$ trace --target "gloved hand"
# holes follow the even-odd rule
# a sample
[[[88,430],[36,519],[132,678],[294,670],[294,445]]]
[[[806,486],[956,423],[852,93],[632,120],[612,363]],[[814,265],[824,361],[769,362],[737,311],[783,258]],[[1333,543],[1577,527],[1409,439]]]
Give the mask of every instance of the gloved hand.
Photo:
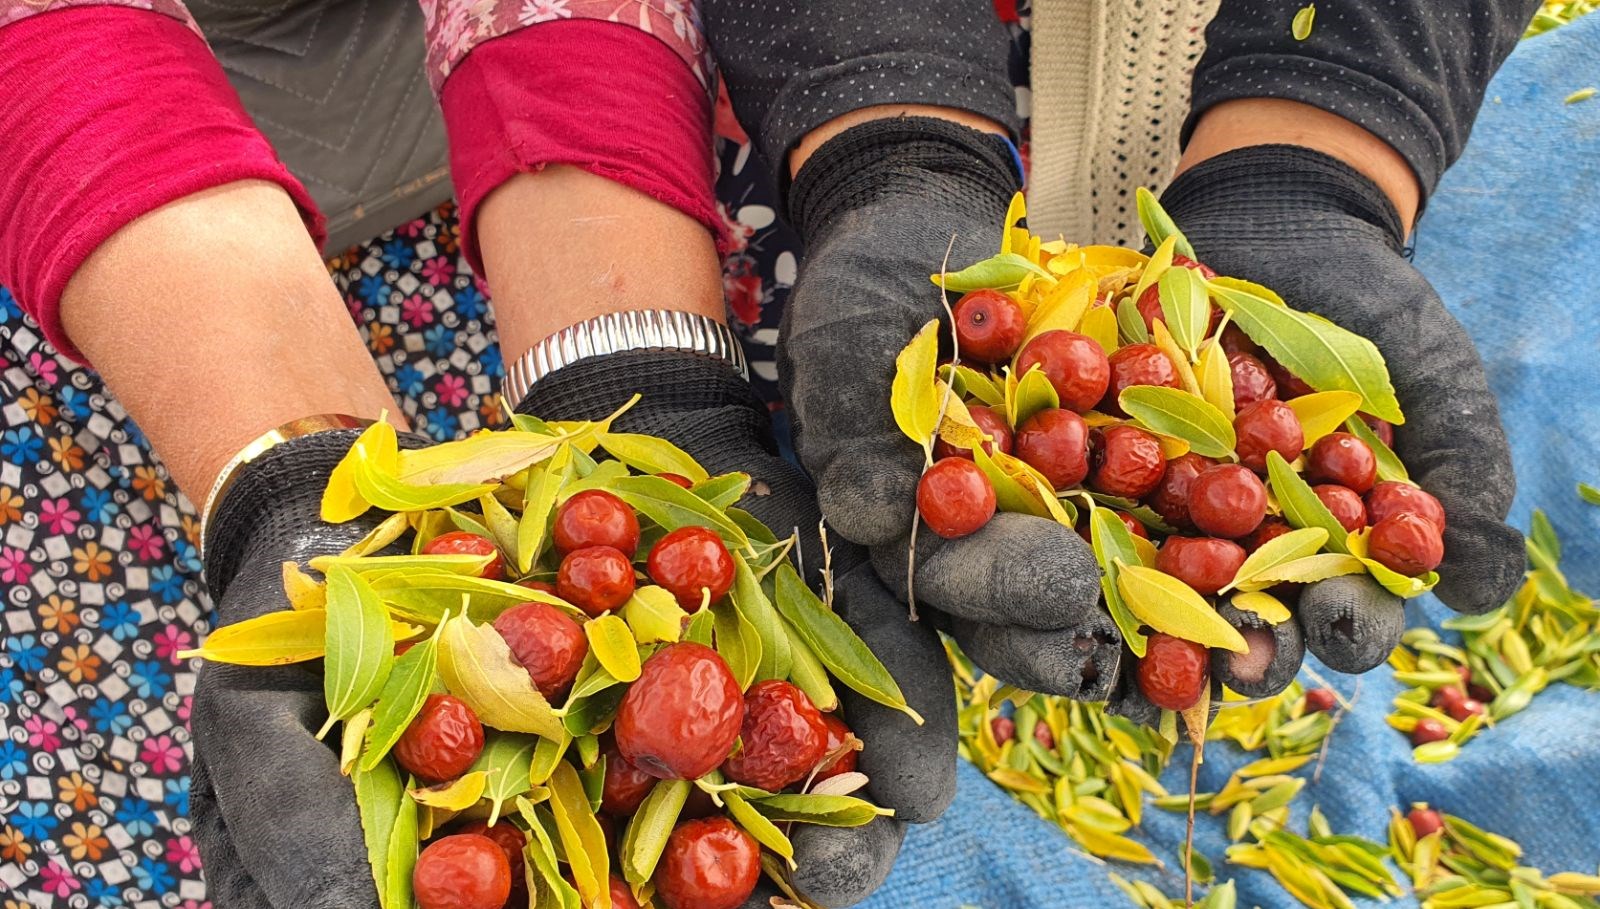
[[[786,308],[780,336],[779,373],[793,420],[797,453],[816,479],[823,512],[842,536],[869,547],[880,578],[905,599],[908,546],[924,453],[896,427],[889,405],[896,356],[927,321],[945,316],[939,289],[930,283],[955,235],[948,266],[953,271],[998,252],[1002,220],[1019,181],[1010,151],[1000,138],[940,119],[902,118],[859,125],[825,142],[796,175],[788,198],[791,220],[806,242],[806,257]],[[1121,636],[1099,602],[1099,569],[1088,546],[1072,531],[1050,520],[1001,513],[982,529],[962,539],[943,540],[925,527],[918,533],[914,593],[924,616],[949,630],[980,668],[1024,689],[1103,701],[1114,686],[1121,657]]]
[[[1407,422],[1395,428],[1396,449],[1416,482],[1439,499],[1446,513],[1445,556],[1436,593],[1449,606],[1464,613],[1481,613],[1504,603],[1517,589],[1525,567],[1520,535],[1504,523],[1516,487],[1509,450],[1479,356],[1468,336],[1424,278],[1402,256],[1404,229],[1391,203],[1375,184],[1343,162],[1306,148],[1277,145],[1242,148],[1210,159],[1179,176],[1163,195],[1162,204],[1192,244],[1200,260],[1221,274],[1256,282],[1276,290],[1290,305],[1321,315],[1371,340],[1384,355]],[[1397,642],[1404,625],[1401,602],[1363,574],[1321,581],[1302,592],[1298,611],[1307,647],[1332,669],[1360,673],[1381,663]]]
[[[798,825],[793,837],[799,869],[794,883],[813,901],[825,907],[851,906],[875,890],[889,874],[904,835],[904,824],[931,821],[941,814],[954,796],[958,734],[953,680],[941,644],[929,624],[908,622],[905,607],[883,588],[858,549],[834,538],[835,607],[886,665],[910,703],[926,720],[920,728],[904,715],[837,686],[847,723],[864,744],[857,768],[871,779],[867,796],[897,813],[860,828],[832,828]],[[611,354],[578,361],[539,380],[516,409],[545,419],[590,420],[606,417],[636,393],[643,398],[612,425],[618,431],[652,434],[674,442],[714,474],[741,470],[752,475],[752,490],[739,503],[781,537],[799,530],[805,567],[814,582],[823,563],[815,492],[803,472],[775,452],[766,408],[735,370],[717,361],[684,352],[649,351]],[[747,909],[765,909],[776,892],[765,879],[746,904]]]
[[[379,906],[350,779],[340,774],[335,747],[314,737],[327,715],[319,663],[260,668],[208,662],[198,676],[191,718],[194,741],[191,832],[202,854],[211,903],[219,909],[375,909]],[[280,564],[339,553],[359,540],[384,517],[376,512],[345,524],[329,525],[319,519],[320,500],[329,475],[359,434],[355,429],[317,433],[280,444],[239,469],[235,482],[225,491],[206,534],[205,569],[220,628],[286,606]],[[429,443],[417,436],[401,435],[401,445],[412,449]]]

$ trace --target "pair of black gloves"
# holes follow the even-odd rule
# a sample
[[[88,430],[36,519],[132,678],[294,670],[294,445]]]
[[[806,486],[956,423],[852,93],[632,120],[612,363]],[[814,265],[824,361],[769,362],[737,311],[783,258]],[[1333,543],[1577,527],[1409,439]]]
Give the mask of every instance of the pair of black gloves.
[[[990,674],[1026,689],[1111,702],[1114,709],[1149,720],[1115,626],[1099,604],[1099,572],[1088,546],[1073,531],[1047,520],[1005,513],[962,540],[918,534],[915,591],[922,619],[912,623],[902,596],[922,451],[899,434],[887,404],[896,355],[920,326],[944,311],[929,278],[955,235],[952,269],[994,254],[1017,175],[1008,151],[991,137],[947,122],[912,118],[860,125],[826,143],[789,188],[790,214],[808,249],[785,315],[779,364],[798,451],[812,478],[775,454],[765,408],[742,379],[723,364],[676,352],[623,353],[577,362],[540,381],[517,409],[551,419],[600,419],[637,392],[644,398],[616,427],[671,439],[713,471],[746,470],[761,491],[740,502],[782,537],[798,527],[814,569],[819,506],[834,531],[837,608],[889,667],[926,726],[844,692],[846,719],[865,744],[859,768],[870,777],[869,795],[897,813],[856,830],[802,826],[795,832],[799,888],[823,907],[853,905],[883,883],[898,852],[906,824],[936,819],[954,796],[957,738],[954,692],[936,629],[946,631]],[[1438,594],[1457,610],[1481,613],[1511,595],[1523,573],[1518,534],[1502,522],[1514,492],[1509,453],[1477,352],[1430,287],[1402,256],[1403,230],[1390,203],[1370,181],[1334,159],[1296,147],[1265,146],[1226,153],[1183,174],[1162,201],[1207,266],[1275,288],[1289,301],[1372,339],[1384,354],[1408,420],[1396,430],[1397,447],[1418,482],[1441,500],[1450,520]],[[321,681],[309,666],[260,669],[212,664],[202,670],[195,697],[193,818],[213,901],[220,908],[377,907],[352,789],[332,749],[312,736],[325,717]],[[321,488],[355,434],[326,433],[283,444],[247,466],[221,501],[207,540],[206,569],[222,625],[283,607],[280,562],[338,552],[361,537],[377,517],[331,527],[317,517]],[[1297,621],[1282,624],[1270,676],[1280,688],[1295,676],[1305,647],[1335,670],[1362,672],[1384,660],[1403,627],[1402,604],[1364,576],[1327,580],[1304,591]],[[766,906],[770,891],[759,889],[748,906]]]

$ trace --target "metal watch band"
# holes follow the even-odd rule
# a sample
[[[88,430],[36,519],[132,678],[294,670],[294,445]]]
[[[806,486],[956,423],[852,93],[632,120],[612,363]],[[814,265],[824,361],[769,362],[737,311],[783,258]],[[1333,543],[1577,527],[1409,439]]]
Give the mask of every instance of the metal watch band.
[[[722,359],[748,379],[747,365],[739,342],[725,325],[711,318],[687,312],[666,310],[642,310],[606,314],[563,329],[544,339],[509,365],[502,386],[502,396],[509,406],[515,407],[538,380],[560,368],[587,357],[634,350],[679,350]]]

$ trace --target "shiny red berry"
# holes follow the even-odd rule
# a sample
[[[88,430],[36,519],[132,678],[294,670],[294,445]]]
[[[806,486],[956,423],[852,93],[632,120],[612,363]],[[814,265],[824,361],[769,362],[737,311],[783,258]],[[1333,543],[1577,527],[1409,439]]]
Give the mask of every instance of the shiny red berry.
[[[983,527],[994,515],[996,508],[996,494],[988,479],[972,461],[959,458],[945,458],[937,462],[924,473],[918,485],[917,498],[918,511],[929,528],[942,537],[953,539],[968,535]]]
[[[601,811],[619,819],[630,817],[635,813],[658,780],[629,762],[621,753],[614,741],[607,743],[603,751],[606,761],[602,787]]]
[[[730,780],[771,792],[776,792],[808,775],[827,753],[828,731],[821,713],[798,687],[783,680],[766,680],[751,687],[745,696],[745,714],[740,733],[741,749],[723,763],[724,776]]]
[[[1386,447],[1393,448],[1394,444],[1394,430],[1392,424],[1367,414],[1360,414],[1361,419],[1367,424],[1374,434]]]
[[[483,536],[462,531],[453,531],[436,536],[427,542],[421,549],[421,554],[436,555],[455,555],[494,556],[478,576],[489,579],[499,580],[504,578],[504,561],[493,542]]]
[[[1147,502],[1168,524],[1180,529],[1193,527],[1189,512],[1189,498],[1194,479],[1206,469],[1218,463],[1212,459],[1190,452],[1169,461],[1160,483],[1149,496]]]
[[[1438,720],[1430,717],[1418,718],[1410,737],[1412,744],[1418,746],[1432,742],[1447,740],[1450,734],[1447,728]]]
[[[840,754],[817,771],[815,778],[817,782],[855,770],[857,766],[860,750],[850,749],[839,753],[841,748],[853,735],[848,726],[839,718],[832,714],[823,714],[823,720],[827,733],[825,754]]]
[[[1260,525],[1265,515],[1267,504],[1266,488],[1258,477],[1243,465],[1223,464],[1209,468],[1195,479],[1190,487],[1189,510],[1191,519],[1197,529],[1211,536],[1235,539],[1248,535]]]
[[[1009,454],[1013,452],[1013,434],[1004,416],[992,408],[984,406],[969,406],[969,412],[977,426],[990,440],[982,443],[983,450],[992,457],[996,450]],[[973,460],[972,449],[955,447],[941,438],[935,443],[934,452],[935,459],[955,457]]]
[[[607,546],[595,546],[572,551],[561,561],[556,584],[558,596],[592,616],[597,616],[622,606],[632,595],[635,589],[635,576],[629,557],[617,549]]]
[[[609,877],[609,888],[612,909],[640,909],[640,905],[634,897],[631,889],[624,879],[612,873]]]
[[[1113,509],[1113,514],[1120,519],[1131,535],[1148,540],[1150,535],[1144,525],[1136,518],[1126,512]]]
[[[1353,491],[1343,486],[1335,484],[1320,484],[1312,487],[1312,491],[1346,531],[1358,530],[1366,525],[1366,512],[1361,497]]]
[[[1435,690],[1430,700],[1430,705],[1453,716],[1457,706],[1466,699],[1466,695],[1462,688],[1451,685],[1447,685]]]
[[[413,894],[419,909],[500,909],[511,894],[511,872],[505,854],[495,841],[485,836],[473,834],[459,834],[441,838],[428,845],[418,857],[412,873]]]
[[[713,817],[680,823],[670,835],[653,879],[656,887],[656,895],[668,909],[736,909],[750,896],[760,876],[760,849],[755,840],[725,817]]]
[[[429,784],[437,784],[451,780],[463,774],[477,759],[484,745],[483,727],[472,709],[462,701],[448,694],[432,694],[426,700],[423,706],[394,746],[393,752],[402,769]]]
[[[577,492],[557,508],[552,530],[552,538],[557,551],[563,555],[588,547],[607,546],[618,550],[630,558],[635,554],[639,542],[640,530],[636,515],[631,508],[610,492],[594,489]]]
[[[1444,545],[1439,530],[1432,522],[1413,513],[1402,513],[1385,518],[1373,525],[1368,540],[1368,557],[1403,575],[1414,576],[1425,574],[1438,566],[1443,559]]]
[[[1278,390],[1279,399],[1287,400],[1313,393],[1314,389],[1301,379],[1290,372],[1273,359],[1262,354],[1262,357],[1273,377]]]
[[[1214,595],[1231,581],[1246,558],[1245,550],[1234,541],[1209,537],[1190,537],[1170,536],[1162,545],[1158,552],[1155,568],[1180,580],[1202,595]]]
[[[1231,356],[1239,352],[1256,356],[1260,348],[1236,325],[1230,322],[1224,329],[1219,339],[1219,343],[1225,353]]]
[[[1337,704],[1337,699],[1335,694],[1330,688],[1315,688],[1304,692],[1307,712],[1332,712]]]
[[[983,289],[970,292],[961,297],[953,308],[955,333],[959,354],[962,358],[992,364],[1009,360],[1021,344],[1026,330],[1027,319],[1020,306],[1002,291]]]
[[[1442,532],[1446,525],[1445,513],[1442,506],[1434,496],[1411,484],[1397,481],[1384,481],[1376,484],[1367,495],[1365,501],[1369,523],[1375,524],[1389,517],[1404,513],[1415,514],[1431,522]]]
[[[1087,480],[1088,487],[1104,494],[1129,498],[1139,498],[1153,491],[1161,481],[1166,468],[1166,458],[1155,435],[1129,425],[1112,425],[1091,434],[1090,473]]]
[[[648,574],[655,583],[672,593],[683,608],[692,611],[699,610],[708,590],[710,603],[719,602],[732,586],[735,573],[734,559],[719,535],[706,527],[688,526],[668,533],[651,548],[646,565]]]
[[[1147,331],[1154,333],[1154,323],[1159,322],[1165,325],[1165,316],[1160,303],[1159,284],[1152,284],[1138,299],[1136,307],[1146,326]],[[1220,317],[1220,310],[1211,305],[1208,322],[1205,332],[1207,336],[1213,331]]]
[[[494,628],[507,643],[516,662],[527,670],[536,687],[547,700],[556,700],[567,691],[578,673],[589,650],[586,634],[576,621],[556,607],[542,603],[524,603],[505,610],[493,622]]]
[[[1265,473],[1267,452],[1276,451],[1290,463],[1299,456],[1304,444],[1303,429],[1294,411],[1281,401],[1270,399],[1259,401],[1240,410],[1233,421],[1237,439],[1236,452],[1243,465],[1259,473]]]
[[[1071,331],[1055,330],[1040,334],[1024,346],[1017,360],[1016,370],[1019,379],[1038,365],[1057,392],[1061,407],[1082,413],[1092,409],[1105,393],[1110,379],[1110,365],[1105,351],[1091,338]]]
[[[1234,407],[1236,412],[1259,401],[1277,398],[1276,385],[1268,369],[1259,359],[1248,353],[1233,353],[1228,358],[1231,373]]]
[[[661,473],[655,475],[684,489],[691,489],[694,483],[686,477],[675,473]]]
[[[1217,272],[1202,263],[1181,254],[1174,254],[1172,262],[1173,266],[1189,268],[1199,273],[1202,278],[1209,280],[1217,277]]]
[[[1458,721],[1464,721],[1470,716],[1483,716],[1486,712],[1485,704],[1475,699],[1465,697],[1455,702],[1447,712],[1452,718]]]
[[[1005,716],[996,716],[991,721],[991,731],[997,743],[1002,745],[1015,738],[1015,723],[1012,718]]]
[[[723,763],[738,737],[745,711],[743,694],[723,658],[708,647],[691,641],[666,645],[645,661],[638,679],[629,686],[614,722],[615,743],[624,758],[641,770],[660,779],[696,779]]]
[[[484,836],[497,844],[507,860],[513,892],[526,886],[524,850],[528,841],[526,834],[512,823],[502,820],[489,827],[484,821],[471,822],[454,831],[455,834]]]
[[[1137,666],[1137,680],[1146,698],[1158,707],[1179,711],[1189,708],[1199,701],[1209,678],[1209,652],[1205,646],[1160,632],[1149,635],[1145,657],[1139,658]]]
[[[1089,471],[1089,429],[1081,416],[1067,409],[1049,408],[1038,412],[1023,422],[1016,433],[1015,448],[1017,457],[1037,469],[1050,483],[1054,489],[1063,490],[1079,484]]]
[[[1432,809],[1414,807],[1408,812],[1407,819],[1417,838],[1421,838],[1437,832],[1443,829],[1444,825],[1441,815]]]
[[[1364,494],[1373,488],[1376,478],[1376,458],[1371,448],[1355,435],[1343,432],[1333,432],[1322,437],[1313,444],[1306,456],[1306,477],[1308,481],[1335,483],[1348,488],[1359,494]]]
[[[559,596],[556,588],[554,584],[549,582],[539,580],[527,579],[515,582],[520,586],[530,589],[537,590],[555,596]]]
[[[1119,349],[1109,358],[1110,382],[1100,406],[1101,410],[1119,416],[1124,415],[1118,399],[1122,391],[1135,385],[1149,385],[1181,389],[1181,381],[1176,367],[1172,360],[1155,345],[1146,343],[1129,345]]]
[[[1257,528],[1244,539],[1242,543],[1247,553],[1252,553],[1268,542],[1292,531],[1294,528],[1281,518],[1274,516],[1267,516]]]

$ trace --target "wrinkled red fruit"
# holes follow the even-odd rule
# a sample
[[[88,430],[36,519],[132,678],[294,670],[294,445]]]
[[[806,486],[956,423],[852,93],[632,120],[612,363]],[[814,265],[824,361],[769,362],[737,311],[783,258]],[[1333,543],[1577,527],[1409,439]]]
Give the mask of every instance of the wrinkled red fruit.
[[[1448,715],[1458,721],[1464,721],[1470,716],[1483,716],[1486,712],[1485,704],[1473,698],[1464,697],[1453,702],[1447,710]]]
[[[996,450],[1009,454],[1013,452],[1013,434],[1004,416],[990,407],[973,405],[969,407],[969,412],[978,428],[991,439],[982,444],[983,450],[992,457]],[[955,457],[973,460],[972,449],[956,447],[941,438],[935,443],[934,454],[935,459]]]
[[[1266,364],[1273,377],[1278,390],[1280,399],[1287,400],[1313,393],[1313,388],[1272,359],[1263,355],[1262,359]]]
[[[657,782],[657,778],[641,770],[626,759],[613,741],[607,743],[603,751],[606,761],[602,789],[601,811],[620,819],[632,816]]]
[[[527,670],[535,686],[546,699],[553,701],[565,693],[575,678],[588,652],[588,642],[582,629],[570,616],[553,606],[542,603],[524,603],[503,611],[493,622],[494,628],[507,643],[516,662]]]
[[[1316,688],[1308,690],[1305,694],[1306,708],[1308,712],[1330,712],[1337,706],[1337,699],[1334,692],[1327,688]]]
[[[681,475],[673,473],[661,473],[655,475],[684,489],[691,489],[694,484],[690,479]]]
[[[1224,329],[1219,340],[1220,345],[1225,353],[1229,355],[1240,353],[1256,356],[1260,348],[1235,324],[1230,323]]]
[[[1444,825],[1442,817],[1438,812],[1431,809],[1414,807],[1408,812],[1407,819],[1417,837],[1421,838],[1442,830]]]
[[[630,558],[618,549],[607,546],[594,546],[570,552],[561,562],[557,576],[556,589],[560,597],[592,616],[597,616],[623,605],[634,594],[635,578]]]
[[[1139,520],[1128,513],[1123,511],[1113,510],[1113,514],[1120,519],[1131,535],[1148,540],[1149,534],[1145,527]]]
[[[707,590],[710,594],[708,602],[718,602],[732,586],[735,572],[734,561],[725,543],[714,531],[704,527],[691,526],[681,528],[665,535],[651,548],[646,565],[648,574],[655,583],[672,593],[682,607],[692,612],[700,608]]]
[[[1184,255],[1175,253],[1172,262],[1173,266],[1188,268],[1198,272],[1202,278],[1209,280],[1218,276],[1216,271],[1205,265]]]
[[[1043,333],[1032,339],[1022,350],[1017,361],[1017,376],[1025,376],[1037,364],[1058,394],[1060,406],[1081,413],[1091,410],[1105,393],[1110,380],[1111,370],[1107,355],[1097,342],[1086,336],[1063,329]]]
[[[1269,516],[1242,542],[1247,553],[1253,553],[1263,545],[1278,537],[1290,532],[1294,529],[1284,519],[1274,516]]]
[[[1081,416],[1069,410],[1050,408],[1038,412],[1022,423],[1015,436],[1016,456],[1035,468],[1059,491],[1081,483],[1089,469],[1089,429]]]
[[[1138,659],[1137,678],[1141,689],[1147,698],[1159,708],[1183,711],[1198,702],[1208,681],[1209,654],[1207,648],[1199,644],[1159,632],[1149,635],[1145,657]]]
[[[1368,556],[1394,571],[1409,576],[1422,575],[1436,568],[1443,559],[1444,547],[1439,530],[1432,522],[1413,513],[1402,513],[1385,518],[1373,525],[1368,541]]]
[[[499,821],[491,827],[483,821],[475,821],[465,825],[452,833],[484,836],[497,844],[506,858],[510,874],[511,888],[514,892],[526,884],[524,869],[524,849],[527,843],[527,837],[519,828],[507,821]]]
[[[1320,484],[1312,487],[1312,491],[1346,531],[1358,530],[1366,525],[1366,512],[1361,497],[1353,491],[1343,486],[1334,484]]]
[[[1180,580],[1202,595],[1213,595],[1230,582],[1246,558],[1245,550],[1234,541],[1209,537],[1190,537],[1170,536],[1162,545],[1158,552],[1155,568]]]
[[[766,680],[751,687],[745,696],[745,714],[740,733],[742,748],[723,763],[723,773],[728,779],[771,792],[776,792],[808,775],[827,753],[828,732],[821,713],[798,687],[783,680]]]
[[[1434,496],[1411,484],[1397,481],[1384,481],[1376,484],[1367,495],[1365,500],[1369,522],[1375,524],[1389,517],[1404,513],[1415,514],[1433,523],[1442,533],[1446,526],[1446,517],[1442,506]]]
[[[953,539],[971,534],[986,524],[996,511],[996,494],[988,479],[972,461],[959,458],[946,458],[938,461],[924,473],[918,485],[917,498],[918,511],[929,528],[942,537]]]
[[[412,874],[414,898],[420,909],[501,909],[511,892],[511,871],[505,855],[495,841],[485,836],[473,834],[459,834],[444,837],[428,845],[418,857]]]
[[[552,538],[557,551],[563,555],[588,547],[605,546],[617,549],[630,558],[635,554],[639,542],[640,530],[636,515],[631,508],[610,492],[595,489],[582,491],[572,496],[557,509],[552,530]]]
[[[494,555],[490,561],[480,573],[480,577],[497,580],[504,579],[504,561],[493,542],[484,537],[462,531],[453,531],[436,536],[422,547],[421,553],[431,555],[466,555],[483,556]]]
[[[626,881],[612,873],[609,877],[609,888],[612,909],[640,909],[640,905],[634,898],[631,890]]]
[[[1234,427],[1237,439],[1236,452],[1243,465],[1259,473],[1266,472],[1266,456],[1269,451],[1275,451],[1291,462],[1300,455],[1304,442],[1303,428],[1293,410],[1280,401],[1271,399],[1258,402],[1240,410],[1234,420]]]
[[[428,697],[421,709],[395,744],[393,752],[401,768],[429,784],[443,783],[460,776],[476,761],[484,745],[483,727],[471,708],[459,699],[447,694],[433,694]]]
[[[549,582],[539,580],[527,579],[515,582],[520,586],[550,594],[554,596],[559,596],[556,588],[554,584]]]
[[[1118,399],[1124,389],[1138,385],[1147,385],[1180,388],[1181,382],[1176,366],[1170,358],[1153,344],[1131,344],[1119,349],[1109,358],[1110,382],[1100,407],[1102,411],[1120,416],[1124,415]]]
[[[1359,494],[1364,494],[1371,490],[1376,479],[1376,459],[1371,447],[1351,433],[1333,432],[1317,440],[1308,452],[1306,462],[1306,477],[1308,481],[1335,483],[1348,488]]]
[[[991,730],[996,743],[1002,745],[1015,738],[1015,723],[1012,718],[1004,716],[996,716],[991,721]]]
[[[1195,477],[1218,462],[1191,452],[1179,456],[1169,462],[1161,481],[1148,499],[1148,504],[1169,524],[1180,529],[1193,527],[1189,512],[1189,498]]]
[[[1113,425],[1091,433],[1090,473],[1086,482],[1090,488],[1105,494],[1129,498],[1140,498],[1155,489],[1161,480],[1166,468],[1166,459],[1155,436],[1138,428],[1127,425]]]
[[[656,895],[668,909],[736,909],[750,896],[760,875],[760,850],[755,840],[725,817],[713,817],[680,823],[669,837],[654,877]]]
[[[1223,464],[1209,468],[1194,480],[1190,488],[1189,509],[1191,520],[1197,529],[1211,536],[1235,539],[1248,535],[1261,524],[1266,512],[1267,498],[1265,486],[1257,476],[1244,466],[1233,464]]]
[[[1376,437],[1387,447],[1392,449],[1394,445],[1394,432],[1393,425],[1378,418],[1365,414],[1360,414],[1360,417],[1373,432]]]
[[[666,645],[644,662],[639,678],[627,689],[614,723],[615,742],[622,755],[641,771],[661,779],[696,779],[718,766],[727,756],[739,734],[745,711],[743,694],[724,660],[711,648],[689,641]]]
[[[1010,359],[1022,342],[1025,333],[1027,320],[1020,306],[1002,291],[984,289],[968,293],[961,297],[953,308],[955,334],[960,357],[988,364],[999,363]]]
[[[836,753],[853,734],[843,721],[833,714],[823,714],[823,720],[827,734],[824,756]],[[860,752],[854,749],[844,751],[817,771],[815,778],[817,782],[855,770],[857,765]]]
[[[1441,741],[1449,739],[1449,732],[1441,721],[1430,717],[1419,718],[1410,736],[1412,744],[1418,746],[1432,742]]]
[[[1256,357],[1248,353],[1232,353],[1228,358],[1231,373],[1234,407],[1237,412],[1259,401],[1278,398],[1276,384],[1266,366]]]

